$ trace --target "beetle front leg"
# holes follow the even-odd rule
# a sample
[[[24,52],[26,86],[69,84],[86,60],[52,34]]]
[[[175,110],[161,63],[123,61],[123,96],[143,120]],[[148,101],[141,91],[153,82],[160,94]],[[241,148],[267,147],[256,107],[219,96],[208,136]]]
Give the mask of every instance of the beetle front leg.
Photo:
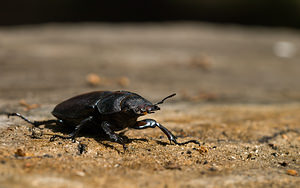
[[[138,121],[136,125],[133,127],[131,128],[138,129],[154,128],[156,127],[160,128],[166,135],[171,143],[173,142],[177,145],[184,145],[190,143],[194,143],[200,145],[200,143],[199,142],[195,140],[191,140],[181,143],[177,142],[176,137],[166,128],[165,127],[154,120],[152,119],[147,119],[139,121]]]
[[[105,121],[101,123],[101,126],[105,133],[109,136],[110,140],[118,143],[122,145],[124,150],[124,152],[127,148],[124,141],[122,137],[121,137],[113,131],[111,130],[110,125],[107,121]]]

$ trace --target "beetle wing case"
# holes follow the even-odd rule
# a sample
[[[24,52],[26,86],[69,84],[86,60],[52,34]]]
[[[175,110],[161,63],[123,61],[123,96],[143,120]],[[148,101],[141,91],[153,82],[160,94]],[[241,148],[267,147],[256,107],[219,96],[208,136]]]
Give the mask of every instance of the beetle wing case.
[[[65,120],[66,119],[78,119],[85,118],[92,114],[95,109],[96,104],[108,95],[112,93],[113,92],[105,91],[95,91],[97,92],[93,92],[87,93],[73,97],[62,102],[56,106],[52,112],[53,115],[59,119]]]

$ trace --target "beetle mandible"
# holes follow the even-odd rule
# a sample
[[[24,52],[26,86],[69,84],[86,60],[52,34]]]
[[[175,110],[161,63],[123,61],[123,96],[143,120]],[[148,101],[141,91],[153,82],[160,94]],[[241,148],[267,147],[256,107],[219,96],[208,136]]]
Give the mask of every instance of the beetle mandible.
[[[176,95],[175,93],[166,97],[158,103],[153,104],[139,95],[135,93],[127,91],[96,91],[79,95],[66,100],[56,105],[51,114],[58,119],[54,119],[43,121],[32,121],[18,113],[5,113],[9,116],[17,116],[36,127],[41,125],[52,124],[54,123],[58,125],[72,126],[74,129],[72,133],[68,136],[55,135],[51,137],[50,141],[52,141],[58,137],[64,139],[71,139],[74,141],[81,129],[87,126],[101,126],[100,131],[108,136],[111,141],[116,142],[122,145],[124,149],[126,149],[125,140],[115,132],[127,128],[140,129],[153,128],[157,127],[161,129],[168,138],[171,143],[175,143],[177,145],[183,145],[190,143],[201,144],[195,140],[191,140],[181,143],[177,142],[176,137],[165,127],[153,119],[146,119],[137,121],[138,117],[143,116],[149,113],[153,113],[161,108],[158,105],[163,103],[167,99]]]

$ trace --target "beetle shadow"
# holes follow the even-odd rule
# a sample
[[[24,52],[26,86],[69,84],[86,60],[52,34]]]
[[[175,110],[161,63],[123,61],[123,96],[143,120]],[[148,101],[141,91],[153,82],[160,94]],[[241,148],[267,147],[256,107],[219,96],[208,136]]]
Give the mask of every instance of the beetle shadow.
[[[116,149],[118,148],[108,143],[103,142],[106,141],[110,141],[110,140],[107,136],[101,135],[99,137],[99,133],[98,136],[92,138],[100,144],[106,147],[107,148],[117,151],[119,153],[123,153],[118,149]],[[131,139],[124,135],[120,134],[118,135],[123,139],[125,144],[127,144],[131,143],[135,141],[139,141],[148,142],[148,140],[147,139],[133,138]],[[114,143],[116,142],[111,142]]]
[[[169,143],[167,142],[165,142],[157,140],[156,143],[163,146],[169,145]]]
[[[258,142],[263,143],[267,143],[271,140],[277,137],[277,136],[286,134],[290,132],[294,132],[300,134],[300,131],[295,129],[286,129],[288,130],[284,130],[277,132],[270,136],[264,136],[258,140]]]
[[[90,126],[86,126],[88,127],[84,127],[80,132],[78,136],[79,137],[91,138],[108,148],[116,150],[119,154],[120,152],[117,148],[110,144],[102,142],[105,141],[111,141],[108,135],[106,135],[100,127]],[[49,129],[54,133],[60,134],[59,133],[68,135],[74,131],[74,127],[63,125],[47,124],[49,125],[45,125],[45,128]],[[125,145],[133,142],[136,141],[148,142],[148,140],[143,138],[129,138],[124,134],[128,131],[126,130],[116,134],[118,134],[124,141]]]
[[[142,138],[128,138],[128,136],[124,135],[124,133],[122,132],[118,134],[123,140],[124,142],[124,144],[129,144],[135,141],[149,142],[147,141],[149,140]],[[112,142],[107,135],[103,134],[99,134],[95,135],[88,135],[91,138],[93,138],[98,142],[104,145],[102,142],[105,141],[110,141]],[[82,136],[88,137],[87,136],[87,135],[81,135]]]
[[[128,144],[134,142],[132,141],[137,141],[148,142],[148,140],[144,138],[129,138],[124,134],[129,130],[125,130],[121,132],[118,134],[118,135],[123,138],[123,139],[125,142],[125,144]]]
[[[74,131],[74,128],[69,126],[56,124],[46,124],[44,127],[51,130],[54,134],[55,133],[70,134],[71,133]]]

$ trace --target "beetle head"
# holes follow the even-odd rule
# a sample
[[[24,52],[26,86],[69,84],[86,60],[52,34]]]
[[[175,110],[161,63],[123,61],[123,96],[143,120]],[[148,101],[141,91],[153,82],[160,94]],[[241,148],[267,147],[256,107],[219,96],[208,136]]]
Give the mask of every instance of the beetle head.
[[[160,110],[160,107],[157,105],[161,104],[167,99],[176,95],[175,93],[171,95],[166,97],[162,100],[159,102],[155,104],[153,104],[145,99],[139,96],[137,97],[133,97],[127,98],[124,102],[122,106],[122,109],[128,109],[134,113],[136,115],[140,116],[145,115],[150,113],[154,113],[155,111]]]
[[[149,104],[144,104],[146,105],[141,105],[134,109],[133,108],[134,113],[140,116],[148,114],[153,113],[158,110],[160,110],[160,109],[157,105]]]

